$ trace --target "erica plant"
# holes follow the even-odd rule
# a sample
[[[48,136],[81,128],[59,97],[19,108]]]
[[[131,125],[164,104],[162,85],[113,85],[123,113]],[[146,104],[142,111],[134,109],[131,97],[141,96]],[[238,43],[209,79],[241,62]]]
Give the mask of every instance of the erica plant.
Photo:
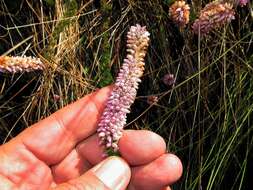
[[[100,121],[98,130],[97,130],[100,141],[100,145],[105,148],[105,155],[112,155],[118,152],[118,142],[122,135],[123,128],[126,123],[126,114],[130,112],[130,105],[134,102],[137,92],[139,82],[141,82],[140,78],[143,74],[144,70],[144,59],[149,42],[149,33],[146,29],[146,27],[142,27],[138,24],[135,26],[131,26],[130,30],[127,34],[127,55],[121,68],[118,75],[112,91],[110,95]]]

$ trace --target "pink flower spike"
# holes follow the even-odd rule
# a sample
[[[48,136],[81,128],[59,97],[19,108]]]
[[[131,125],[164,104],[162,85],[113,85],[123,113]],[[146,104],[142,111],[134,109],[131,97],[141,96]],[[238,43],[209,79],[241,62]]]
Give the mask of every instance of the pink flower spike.
[[[143,61],[146,54],[147,48],[149,44],[149,33],[144,25],[144,28],[137,24],[136,26],[131,26],[130,30],[127,34],[127,55],[124,61],[117,78],[112,91],[109,97],[103,113],[101,117],[100,123],[98,124],[99,128],[97,130],[98,136],[100,140],[99,144],[103,146],[105,150],[105,154],[108,155],[117,154],[118,148],[118,142],[122,135],[123,129],[126,123],[126,114],[130,112],[130,106],[134,101],[136,96],[139,83],[141,81],[140,78],[143,74],[145,65]]]
[[[207,4],[201,11],[198,19],[196,19],[192,26],[193,32],[196,34],[201,33],[199,34],[205,35],[209,33],[211,31],[217,28],[220,28],[226,24],[230,23],[234,18],[235,20],[235,12],[233,8],[233,4],[225,2],[222,1],[224,0],[217,0]]]
[[[39,58],[32,57],[28,56],[0,56],[0,72],[5,73],[15,73],[24,71],[25,72],[29,72],[39,70],[44,70],[45,68],[45,66]]]
[[[172,20],[181,27],[184,28],[189,22],[190,11],[190,7],[185,1],[181,0],[178,0],[174,2],[169,9],[169,14]]]

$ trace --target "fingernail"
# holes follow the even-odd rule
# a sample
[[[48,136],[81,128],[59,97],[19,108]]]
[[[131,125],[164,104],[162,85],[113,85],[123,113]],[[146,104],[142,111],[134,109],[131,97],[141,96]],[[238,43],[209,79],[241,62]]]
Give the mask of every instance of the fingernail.
[[[130,169],[128,165],[127,165],[125,161],[118,157],[109,157],[93,168],[91,169],[94,174],[109,188],[115,190],[121,190],[126,188],[130,180]]]

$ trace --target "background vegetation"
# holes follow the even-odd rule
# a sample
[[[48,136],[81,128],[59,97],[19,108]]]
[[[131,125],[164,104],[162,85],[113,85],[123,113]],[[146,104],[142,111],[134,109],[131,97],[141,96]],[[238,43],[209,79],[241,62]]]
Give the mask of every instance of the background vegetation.
[[[113,83],[125,54],[126,33],[131,25],[138,23],[146,25],[151,34],[151,42],[146,59],[146,68],[136,101],[129,116],[127,128],[136,129],[149,129],[161,135],[166,139],[168,151],[174,152],[182,159],[184,167],[183,177],[172,189],[252,189],[253,159],[252,149],[253,143],[253,76],[253,44],[252,22],[253,18],[252,3],[245,7],[236,9],[236,17],[231,24],[204,37],[199,37],[193,34],[190,25],[182,31],[169,19],[168,11],[171,0],[100,0],[0,0],[0,55],[30,55],[40,57],[46,65],[46,70],[42,72],[24,73],[12,75],[0,73],[0,139],[3,144],[25,128],[96,89]],[[189,1],[191,8],[191,25],[200,10],[209,0],[198,1]],[[161,79],[168,73],[174,74],[176,79],[175,86],[166,86]],[[147,98],[153,95],[157,96],[159,101],[155,104],[147,104]]]

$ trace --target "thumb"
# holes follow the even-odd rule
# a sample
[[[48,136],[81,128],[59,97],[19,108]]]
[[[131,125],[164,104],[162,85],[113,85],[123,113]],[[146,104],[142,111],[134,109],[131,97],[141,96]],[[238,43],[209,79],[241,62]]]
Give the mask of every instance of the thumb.
[[[129,183],[131,175],[131,171],[129,167],[126,162],[122,159],[114,156],[115,157],[110,157],[101,162],[97,165],[92,168],[84,174],[81,176],[75,179],[73,179],[65,183],[63,183],[54,188],[53,190],[88,190],[98,189],[101,190],[125,190],[127,187]]]

